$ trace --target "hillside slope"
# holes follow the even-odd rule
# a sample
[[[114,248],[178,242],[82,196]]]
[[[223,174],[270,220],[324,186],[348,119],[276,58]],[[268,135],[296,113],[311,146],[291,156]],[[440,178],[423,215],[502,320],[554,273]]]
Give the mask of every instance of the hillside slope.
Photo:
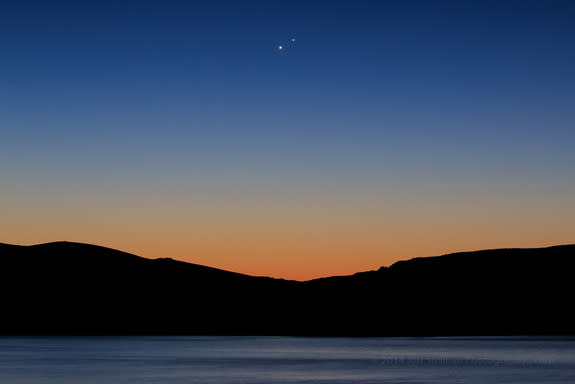
[[[250,276],[170,259],[148,259],[111,249],[85,244],[58,242],[31,246],[0,245],[0,288],[3,293],[3,315],[0,320],[0,334],[222,334],[391,336],[406,335],[462,335],[575,334],[575,320],[570,310],[574,290],[575,245],[533,249],[504,249],[461,253],[401,261],[379,270],[302,282]]]

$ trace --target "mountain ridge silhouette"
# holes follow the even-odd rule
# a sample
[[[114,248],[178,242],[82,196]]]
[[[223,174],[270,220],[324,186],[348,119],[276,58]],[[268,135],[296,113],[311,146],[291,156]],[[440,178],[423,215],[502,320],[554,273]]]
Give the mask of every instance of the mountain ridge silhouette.
[[[575,245],[563,245],[540,248],[513,248],[472,251],[398,261],[390,266],[343,276],[332,276],[300,282],[261,276],[253,276],[167,258],[149,259],[106,247],[72,242],[54,242],[29,246],[0,244],[0,288],[4,298],[4,314],[0,320],[0,334],[97,335],[136,334],[271,335],[350,336],[397,336],[575,334],[575,320],[569,308],[574,289],[571,279],[575,266]]]

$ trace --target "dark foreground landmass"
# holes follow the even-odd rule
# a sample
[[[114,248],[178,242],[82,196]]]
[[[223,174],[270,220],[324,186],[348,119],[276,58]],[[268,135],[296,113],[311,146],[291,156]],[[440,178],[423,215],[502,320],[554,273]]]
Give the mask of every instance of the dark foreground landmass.
[[[401,261],[379,270],[301,282],[250,276],[168,259],[148,259],[104,247],[65,242],[29,246],[0,244],[0,287],[2,296],[0,322],[0,334],[104,335],[159,334],[366,336],[480,335],[575,335],[575,317],[572,310],[575,290],[575,244],[535,249],[506,249],[471,252]]]

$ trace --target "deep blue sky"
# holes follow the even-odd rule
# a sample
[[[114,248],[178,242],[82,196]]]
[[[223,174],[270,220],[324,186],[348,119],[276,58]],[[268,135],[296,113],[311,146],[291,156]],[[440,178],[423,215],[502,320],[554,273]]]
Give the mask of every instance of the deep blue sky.
[[[0,168],[4,209],[1,228],[12,237],[4,242],[32,242],[48,240],[55,236],[122,246],[155,255],[166,244],[189,235],[180,226],[200,226],[182,206],[199,208],[202,217],[217,217],[226,223],[255,221],[254,234],[269,221],[261,217],[285,215],[288,222],[306,221],[306,213],[335,225],[347,222],[351,211],[365,224],[372,259],[405,248],[408,240],[393,245],[397,238],[420,237],[443,223],[446,227],[436,242],[421,240],[421,250],[442,251],[456,247],[483,248],[502,245],[519,246],[569,241],[567,231],[543,231],[548,220],[563,228],[574,223],[575,111],[575,3],[571,1],[261,1],[13,1],[0,4]],[[501,214],[509,229],[522,225],[505,244],[503,230],[474,227],[482,213],[466,211],[472,205],[488,211],[485,215]],[[163,230],[174,234],[155,244],[138,245],[138,237],[120,242],[125,229],[156,220],[162,223],[137,233],[141,238]],[[232,261],[234,251],[191,240],[178,248],[178,254],[227,253]],[[127,219],[112,235],[90,221],[93,211],[110,218],[122,211]],[[377,234],[407,215],[415,218],[391,236],[378,240]],[[257,241],[246,241],[236,247],[242,254],[258,252]],[[477,235],[471,240],[454,242],[453,228]],[[141,210],[172,204],[176,206],[168,214]],[[309,237],[330,238],[316,224]],[[213,224],[225,239],[233,229]],[[291,228],[276,227],[277,243]],[[50,232],[43,221],[62,224]],[[326,251],[341,247],[325,239]],[[441,219],[445,212],[453,217],[448,226]],[[68,212],[81,210],[82,220]],[[300,217],[287,217],[299,208]],[[271,245],[260,252],[275,253]],[[297,252],[312,254],[305,246]],[[204,212],[206,206],[214,206],[215,211]]]

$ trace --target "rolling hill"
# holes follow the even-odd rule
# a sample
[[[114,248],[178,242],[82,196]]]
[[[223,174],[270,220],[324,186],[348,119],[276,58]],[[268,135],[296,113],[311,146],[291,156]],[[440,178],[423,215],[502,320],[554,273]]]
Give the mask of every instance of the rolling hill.
[[[0,244],[0,287],[3,299],[0,334],[114,335],[123,334],[294,335],[337,336],[393,336],[575,334],[575,318],[570,311],[574,289],[575,244],[533,249],[501,249],[460,253],[401,261],[378,270],[301,282],[251,276],[165,258],[149,259],[104,247],[68,242],[56,242],[30,246]]]

